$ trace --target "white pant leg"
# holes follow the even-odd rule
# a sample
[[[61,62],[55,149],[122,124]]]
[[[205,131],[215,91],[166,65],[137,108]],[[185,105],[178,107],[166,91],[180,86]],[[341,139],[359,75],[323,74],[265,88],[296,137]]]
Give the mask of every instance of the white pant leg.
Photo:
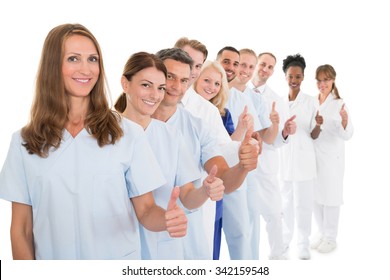
[[[259,172],[259,183],[260,189],[259,193],[260,201],[259,205],[260,209],[260,213],[266,223],[266,228],[269,246],[270,246],[269,258],[277,258],[281,257],[284,251],[283,235],[282,212],[282,199],[279,184],[278,173],[267,173]]]
[[[323,224],[324,232],[324,238],[331,241],[336,241],[338,230],[339,219],[340,213],[340,206],[324,206],[324,220]]]
[[[324,235],[324,206],[315,202],[314,201],[313,210],[313,216],[316,223],[317,229],[319,234],[322,236]]]
[[[266,223],[266,228],[268,237],[268,241],[270,248],[269,258],[278,258],[282,256],[284,252],[283,233],[282,214],[280,213],[275,213],[273,214],[264,214],[262,215]]]
[[[259,206],[261,202],[259,191],[259,185],[249,186],[248,184],[248,188],[247,197],[248,201],[249,223],[249,240],[252,252],[252,258],[258,260],[259,258],[260,234],[260,211]]]
[[[247,181],[247,198],[248,202],[249,222],[249,228],[250,242],[252,251],[252,255],[253,259],[259,259],[260,235],[260,208],[262,204],[261,189],[261,178],[259,172],[259,168],[258,168],[248,173],[246,181]]]
[[[228,247],[230,258],[234,260],[242,260],[253,259],[250,241],[249,217],[249,213],[247,205],[247,188],[246,183],[235,191],[223,197],[223,222],[222,226]]]
[[[282,199],[283,221],[283,239],[284,245],[285,247],[289,247],[289,245],[292,239],[294,231],[294,221],[295,217],[294,212],[294,202],[293,183],[290,181],[284,181],[282,184],[281,191]]]
[[[309,248],[309,237],[311,233],[311,225],[314,199],[313,198],[313,180],[308,180],[310,181],[296,182],[294,184],[294,197],[296,216],[297,229],[298,233],[297,240],[298,248]]]

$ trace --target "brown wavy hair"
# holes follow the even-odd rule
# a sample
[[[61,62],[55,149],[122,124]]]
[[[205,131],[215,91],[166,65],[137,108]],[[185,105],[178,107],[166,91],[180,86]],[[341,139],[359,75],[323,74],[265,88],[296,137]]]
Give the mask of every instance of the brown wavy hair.
[[[131,81],[132,77],[142,70],[148,68],[153,67],[160,71],[164,74],[165,78],[167,78],[167,71],[166,67],[161,59],[154,54],[149,53],[140,51],[142,52],[132,54],[125,64],[122,75],[129,81]],[[127,102],[126,93],[123,92],[116,101],[114,105],[115,108],[118,112],[123,113],[127,106]]]
[[[62,73],[62,68],[64,53],[64,44],[67,39],[74,35],[80,35],[89,38],[94,44],[97,50],[99,57],[99,65],[100,73],[97,81],[90,93],[90,104],[85,123],[86,130],[97,140],[99,146],[101,147],[107,144],[113,144],[124,135],[119,123],[121,116],[110,109],[108,101],[108,89],[103,64],[102,52],[96,39],[90,31],[82,25],[78,24],[63,24],[52,29],[48,34],[43,45],[40,63],[38,70],[36,79],[35,94],[30,114],[30,119],[28,123],[21,131],[21,135],[24,141],[24,146],[30,154],[36,154],[41,157],[47,157],[51,148],[57,149],[60,145],[63,135],[63,131],[68,118],[69,106]]]

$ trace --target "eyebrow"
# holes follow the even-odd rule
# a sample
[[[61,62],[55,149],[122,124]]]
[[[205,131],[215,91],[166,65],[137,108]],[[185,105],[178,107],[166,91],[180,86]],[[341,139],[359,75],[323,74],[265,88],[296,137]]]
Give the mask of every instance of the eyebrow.
[[[65,53],[65,55],[70,55],[71,54],[81,56],[82,54],[75,52],[71,52],[73,51]],[[96,53],[91,53],[93,54],[87,54],[90,56],[100,56]]]
[[[142,79],[141,82],[147,82],[151,84],[155,84],[153,82],[146,79]],[[167,84],[165,83],[161,84],[158,86],[164,86]]]

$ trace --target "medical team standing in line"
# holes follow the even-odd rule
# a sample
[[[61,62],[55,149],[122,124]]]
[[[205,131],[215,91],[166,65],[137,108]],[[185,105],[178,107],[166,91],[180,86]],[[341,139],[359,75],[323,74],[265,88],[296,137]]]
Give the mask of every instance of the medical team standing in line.
[[[218,259],[223,227],[231,259],[259,259],[259,213],[266,219],[270,248],[269,259],[289,259],[290,242],[297,227],[298,258],[306,260],[311,258],[310,248],[321,253],[329,253],[335,249],[341,206],[343,202],[343,184],[345,157],[345,141],[351,138],[354,131],[349,112],[335,85],[336,70],[329,64],[319,66],[315,74],[319,93],[316,97],[304,94],[300,88],[305,76],[306,60],[299,54],[287,56],[282,63],[289,91],[285,101],[267,89],[266,81],[273,72],[277,60],[271,52],[257,55],[250,49],[237,50],[231,47],[222,48],[216,59],[222,66],[215,74],[199,75],[208,54],[206,46],[196,40],[180,38],[173,49],[163,49],[155,55],[145,52],[134,53],[126,63],[121,81],[123,92],[118,99],[114,111],[110,107],[102,54],[98,41],[87,28],[79,24],[64,24],[55,27],[48,33],[43,46],[29,122],[13,134],[8,153],[0,173],[0,198],[12,202],[11,236],[12,256],[18,259]],[[209,95],[209,79],[214,82],[213,88],[219,89],[223,78],[230,88],[224,103],[231,114],[230,132],[225,128],[219,108],[198,94]],[[312,214],[316,223],[317,233],[310,244]],[[254,209],[257,199],[259,204],[277,204]],[[223,210],[214,204],[223,198]],[[238,127],[240,137],[230,137]],[[247,178],[252,177],[250,189],[248,193]],[[267,156],[262,156],[264,142]]]

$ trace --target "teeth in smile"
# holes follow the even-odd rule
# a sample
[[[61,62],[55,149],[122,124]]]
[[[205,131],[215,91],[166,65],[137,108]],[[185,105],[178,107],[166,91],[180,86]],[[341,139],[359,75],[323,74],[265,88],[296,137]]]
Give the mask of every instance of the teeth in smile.
[[[89,81],[89,79],[74,79],[77,81],[81,83],[88,83]]]
[[[144,103],[150,105],[151,106],[153,106],[157,103],[155,102],[149,101],[147,100],[143,100]]]

